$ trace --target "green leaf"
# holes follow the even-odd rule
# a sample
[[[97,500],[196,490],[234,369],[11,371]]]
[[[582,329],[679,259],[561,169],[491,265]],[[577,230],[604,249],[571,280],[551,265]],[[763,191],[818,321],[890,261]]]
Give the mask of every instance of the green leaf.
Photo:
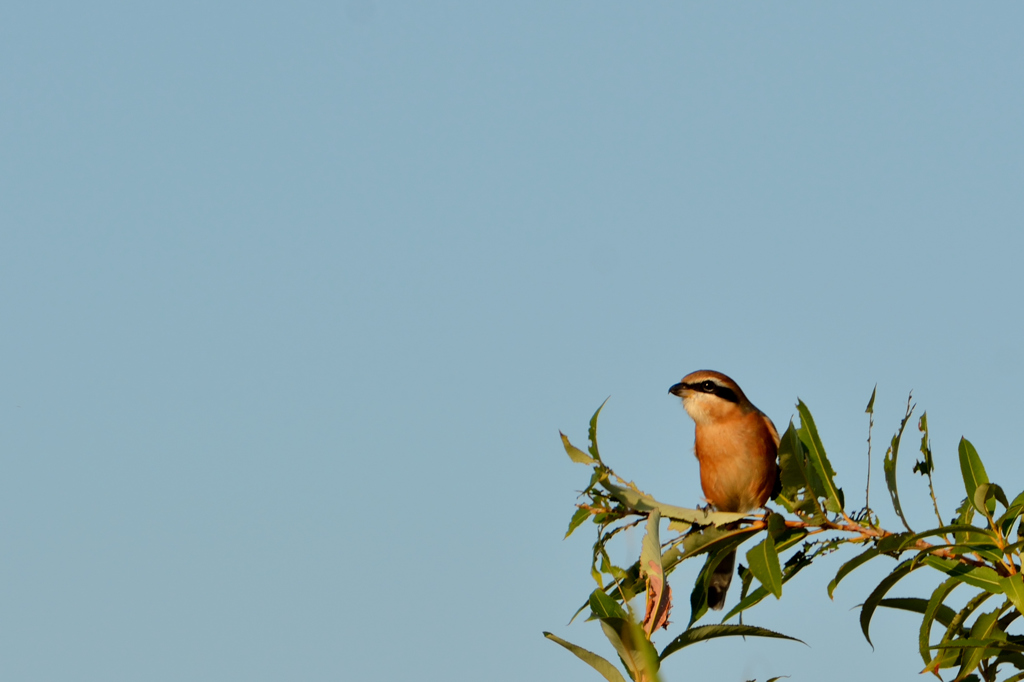
[[[706,562],[696,580],[690,597],[691,607],[691,613],[688,628],[708,611],[707,599],[711,578],[716,567],[746,539],[752,533],[735,535],[720,543],[716,543],[713,549],[709,549]]]
[[[960,649],[989,648],[1001,649],[1024,652],[1024,645],[1017,644],[1012,642],[989,639],[962,638],[953,641],[945,642],[933,646],[930,648],[939,650]]]
[[[760,532],[759,530],[727,528],[720,529],[712,526],[708,526],[686,535],[683,539],[664,551],[662,555],[662,567],[666,574],[672,570],[682,561],[704,553],[715,551],[732,543],[740,544]],[[620,590],[633,595],[640,589],[640,562],[638,561],[625,571],[625,577],[618,582],[612,581],[602,587],[602,591],[614,601],[618,601],[618,594]],[[573,618],[577,616],[590,605],[588,601],[579,608]],[[595,578],[600,586],[600,573]]]
[[[653,576],[663,581],[664,577],[662,566],[660,535],[659,525],[660,521],[660,512],[655,509],[650,512],[646,526],[646,532],[642,542],[640,562],[640,572],[649,578]]]
[[[749,550],[746,554],[750,569],[761,584],[765,586],[777,599],[781,599],[782,589],[782,577],[779,559],[772,536],[768,534],[763,541]]]
[[[668,589],[662,563],[661,546],[659,533],[660,513],[654,509],[649,516],[645,535],[643,539],[640,561],[640,570],[647,580],[647,610],[643,624],[644,629],[648,636],[660,627],[668,627],[668,613],[671,606],[670,590]]]
[[[768,517],[766,525],[767,531],[775,543],[776,552],[781,555],[782,552],[800,542],[808,533],[807,528],[791,528],[786,525],[786,521],[784,516],[778,513],[772,512]]]
[[[979,591],[974,596],[969,599],[965,605],[956,615],[947,627],[946,631],[941,639],[940,643],[949,642],[958,637],[966,637],[967,633],[964,629],[964,624],[983,603],[993,596],[992,593],[985,591]]]
[[[791,421],[786,431],[781,438],[778,450],[779,458],[780,479],[782,490],[775,500],[788,511],[803,517],[812,523],[824,521],[824,514],[818,502],[815,490],[817,486],[814,480],[814,475],[807,464],[805,449],[800,440],[798,431]]]
[[[885,536],[878,540],[876,546],[880,553],[887,554],[885,553],[899,552],[906,541],[913,535],[910,531],[905,533],[897,533]]]
[[[684,560],[704,553],[716,551],[733,543],[738,544],[759,533],[759,530],[743,529],[721,529],[710,526],[688,534],[679,542],[665,551],[662,556],[663,570],[667,573]],[[618,582],[613,581],[601,588],[607,595],[610,591],[609,599],[616,601],[615,593],[621,590],[634,595],[639,585],[640,574],[638,561],[627,570],[625,578]],[[573,619],[589,606],[589,601],[581,606],[574,615]],[[601,585],[600,573],[595,573],[595,580]]]
[[[958,651],[953,648],[944,648],[943,645],[949,644],[956,638],[963,638],[967,636],[963,626],[966,621],[992,594],[985,591],[980,591],[970,598],[967,603],[954,617],[949,624],[938,645],[928,648],[938,648],[939,652],[933,660],[926,666],[924,671],[929,671],[937,673],[938,669],[951,667],[963,659],[962,650]],[[970,676],[964,679],[970,679]]]
[[[809,410],[801,400],[797,406],[801,421],[800,433],[801,441],[807,449],[807,457],[812,469],[823,488],[826,509],[835,513],[841,513],[843,509],[843,492],[835,486],[834,479],[835,473],[828,460],[813,419]]]
[[[738,614],[742,614],[746,610],[759,603],[769,596],[772,593],[762,585],[760,585],[752,590],[746,595],[741,598],[740,602],[729,611],[722,619],[722,623],[726,623],[730,619]]]
[[[937,621],[948,628],[952,624],[956,614],[952,609],[943,603],[952,591],[961,583],[953,578],[949,578],[941,584],[934,590],[927,603],[919,631],[919,652],[926,667],[933,661],[930,650],[930,639],[933,622]]]
[[[969,566],[958,561],[930,555],[923,559],[925,563],[960,581],[994,594],[1002,594],[1004,589],[1000,581],[1000,577],[996,571],[986,566]]]
[[[585,521],[591,516],[589,510],[581,508],[577,508],[577,509],[572,516],[567,530],[563,539],[568,537]]]
[[[929,600],[918,598],[886,598],[879,601],[879,606],[892,609],[912,612],[922,614],[927,613]],[[947,625],[956,614],[950,607],[942,605],[940,608],[940,612],[935,618],[939,623]]]
[[[749,514],[729,512],[715,512],[678,507],[659,502],[652,497],[634,489],[613,484],[603,480],[602,485],[611,493],[614,498],[631,509],[644,512],[649,512],[656,509],[664,517],[685,522],[690,524],[719,526],[749,517]]]
[[[560,435],[562,440],[565,451],[573,462],[589,465],[593,465],[597,463],[597,461],[571,444],[566,435],[560,431]]]
[[[940,525],[944,525],[944,521],[941,515],[935,492],[932,474],[935,467],[930,442],[930,437],[928,427],[927,412],[924,412],[918,422],[918,428],[921,433],[921,441],[919,449],[922,454],[922,460],[916,461],[912,471],[926,476],[928,481],[929,493],[931,499],[934,512]]]
[[[939,535],[962,534],[956,536],[962,539],[955,544],[963,544],[969,542],[973,544],[980,544],[987,540],[995,542],[996,536],[992,531],[967,524],[953,524],[910,535],[902,534],[903,539],[898,547],[899,551],[914,548],[918,540]]]
[[[700,554],[714,552],[724,547],[734,548],[749,538],[757,534],[761,531],[748,529],[732,529],[706,528],[697,532],[691,533],[683,539],[682,544],[684,550],[682,558],[687,559]]]
[[[873,649],[873,644],[870,639],[869,632],[870,620],[876,608],[889,589],[913,570],[915,566],[908,560],[901,563],[887,576],[882,580],[865,601],[862,607],[860,619],[863,634]]]
[[[739,597],[741,602],[748,596],[754,577],[752,572],[744,564],[738,564],[738,573],[740,580],[740,593]],[[741,612],[739,620],[739,624],[744,625]]]
[[[786,550],[797,544],[809,534],[808,530],[803,528],[788,528],[777,536],[773,535],[776,543],[776,551],[780,554]]]
[[[969,525],[973,519],[975,510],[970,499],[965,497],[961,503],[957,510],[957,516],[954,521],[954,525]],[[964,541],[960,535],[957,535],[956,542],[960,542]]]
[[[975,492],[980,484],[990,483],[979,455],[973,445],[964,438],[961,438],[958,448],[959,459],[967,497],[973,503]],[[991,510],[986,509],[988,517],[994,510],[994,499]]]
[[[723,623],[755,605],[767,597],[771,593],[763,586],[759,586],[743,599],[721,619]],[[800,571],[812,562],[807,558],[805,553],[801,551],[796,553],[788,559],[782,570],[782,585],[786,583]]]
[[[906,519],[901,506],[898,493],[896,468],[899,448],[903,433],[913,411],[913,407],[909,406],[906,415],[901,422],[899,429],[892,439],[883,461],[884,476],[894,509],[908,531],[913,532]]]
[[[879,555],[879,549],[872,547],[861,554],[848,561],[841,566],[833,580],[829,583],[827,589],[828,595],[832,600],[834,590],[842,579],[854,570],[868,561]]]
[[[998,520],[1002,532],[1004,536],[1008,536],[1013,524],[1020,516],[1024,510],[1024,492],[1022,492],[1008,505],[1006,510],[1002,516]]]
[[[930,477],[931,472],[934,470],[934,463],[929,441],[929,436],[927,420],[927,412],[923,413],[918,422],[918,428],[922,435],[921,441],[919,449],[922,454],[923,459],[915,464],[914,471]]]
[[[993,514],[995,509],[995,502],[999,500],[1007,510],[1010,506],[1002,489],[998,484],[990,483],[980,483],[977,487],[973,496],[972,501],[973,505],[987,517],[991,520]]]
[[[598,618],[617,618],[624,619],[628,617],[626,612],[617,601],[608,595],[601,589],[597,589],[592,592],[589,601],[592,612]]]
[[[785,517],[780,514],[772,512],[774,513],[769,514],[766,525],[767,530],[773,539],[778,540],[783,537],[789,530],[786,525]]]
[[[687,628],[689,628],[708,611],[708,593],[711,577],[719,563],[734,550],[735,544],[727,547],[720,547],[708,552],[705,563],[695,581],[690,597],[691,613]]]
[[[873,414],[873,405],[875,400],[877,388],[877,383],[873,389],[871,397],[866,407],[865,412],[867,414]]]
[[[1006,635],[998,627],[998,618],[1001,607],[996,610],[980,615],[971,627],[970,640],[985,642],[989,645],[1006,641]],[[972,647],[969,651],[965,651],[961,667],[957,675],[957,679],[962,679],[977,668],[983,659],[997,655],[998,650],[990,648],[976,648]]]
[[[991,532],[977,527],[972,526],[968,529],[954,531],[954,540],[957,545],[964,545],[982,544],[990,542],[993,536]],[[957,510],[957,516],[953,525],[968,525],[974,519],[975,509],[970,498],[964,498]],[[981,556],[996,564],[1004,557],[1001,551],[992,552],[980,551]]]
[[[598,672],[609,682],[626,682],[622,675],[614,665],[602,657],[574,644],[560,638],[549,632],[544,631],[544,636],[550,640],[564,647]]]
[[[638,625],[627,618],[602,618],[601,622],[602,630],[617,652],[634,680],[643,680],[651,682],[657,679],[657,672],[660,665],[657,652]]]
[[[610,575],[616,580],[619,581],[625,580],[629,577],[626,570],[613,564],[607,554],[604,547],[602,546],[599,551],[601,556],[601,571]]]
[[[1008,599],[1020,613],[1024,613],[1024,580],[1019,573],[1013,576],[1000,577],[1000,583]]]
[[[791,640],[805,644],[802,640],[764,628],[748,625],[735,625],[719,624],[717,625],[706,625],[686,630],[678,636],[664,648],[660,656],[662,661],[670,655],[683,648],[692,644],[719,637],[738,636],[753,636]]]
[[[598,461],[601,460],[598,448],[597,435],[597,425],[599,414],[607,402],[610,397],[605,399],[605,400],[593,415],[589,423],[589,429],[588,433],[589,443],[588,450],[594,459]]]

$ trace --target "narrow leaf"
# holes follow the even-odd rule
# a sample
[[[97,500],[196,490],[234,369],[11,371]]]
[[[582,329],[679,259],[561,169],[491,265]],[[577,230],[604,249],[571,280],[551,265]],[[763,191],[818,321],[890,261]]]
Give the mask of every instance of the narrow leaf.
[[[781,599],[782,589],[782,579],[780,563],[773,539],[769,533],[763,541],[749,550],[746,554],[750,569],[756,577],[777,599]]]
[[[601,404],[590,420],[588,433],[589,443],[588,450],[594,459],[598,461],[601,460],[598,448],[597,435],[597,425],[599,414],[607,402],[610,397]]]
[[[563,539],[568,537],[585,521],[591,516],[590,512],[586,509],[582,508],[577,508],[572,517],[565,535]]]
[[[594,615],[598,618],[619,618],[624,619],[628,617],[626,611],[620,606],[618,602],[608,595],[600,588],[591,593],[589,604]]]
[[[967,497],[973,503],[974,495],[979,485],[983,483],[990,483],[980,457],[972,444],[962,437],[958,447],[959,459]]]
[[[990,511],[988,508],[988,503],[990,499],[994,500],[992,493],[992,484],[988,483],[979,483],[975,490],[971,500],[974,507],[984,515],[990,518]]]
[[[1024,652],[1024,645],[1019,644],[1007,641],[991,640],[968,638],[964,638],[938,644],[931,647],[933,649],[945,650],[950,649],[994,648],[1015,651]]]
[[[585,649],[560,638],[549,632],[544,631],[544,636],[550,640],[564,647],[598,672],[609,682],[625,682],[624,678],[615,666],[602,657]]]
[[[721,619],[723,623],[755,605],[767,597],[770,593],[762,584],[743,599]],[[789,558],[782,570],[782,581],[783,585],[791,579],[800,571],[811,563],[802,552],[798,552]]]
[[[966,542],[981,543],[986,540],[995,541],[996,535],[992,531],[967,524],[953,524],[910,535],[904,535],[898,549],[903,550],[915,547],[917,541],[929,537],[961,533],[964,534],[958,544]]]
[[[952,624],[956,614],[952,609],[943,603],[952,591],[961,583],[953,578],[949,578],[941,584],[934,590],[927,603],[919,631],[919,652],[926,667],[933,661],[930,650],[930,643],[932,624],[936,620],[948,628]]]
[[[687,625],[688,629],[708,611],[708,592],[711,578],[717,565],[735,548],[731,545],[719,547],[708,553],[705,563],[695,581],[690,597],[691,612],[689,621]]]
[[[1002,504],[1004,509],[1008,509],[1009,505],[1004,492],[999,484],[991,483],[980,483],[976,489],[972,500],[976,508],[990,518],[994,512],[996,500]]]
[[[922,435],[919,449],[922,454],[923,459],[915,463],[913,471],[925,475],[928,480],[929,492],[933,505],[933,509],[940,525],[944,524],[939,508],[935,492],[932,474],[934,470],[934,462],[930,445],[930,439],[926,412],[924,412],[918,422],[918,428]]]
[[[597,463],[597,461],[571,444],[566,435],[560,431],[560,435],[562,440],[565,451],[573,462],[589,465],[593,465]]]
[[[660,656],[662,661],[670,655],[683,648],[695,643],[719,637],[738,636],[753,636],[791,640],[805,644],[802,640],[764,628],[748,625],[737,625],[719,624],[717,625],[705,625],[690,629],[682,633],[664,648]]]
[[[901,549],[903,544],[913,535],[907,531],[906,533],[898,533],[885,536],[878,540],[876,546],[880,553],[886,553],[897,552]]]
[[[827,586],[828,595],[832,600],[834,590],[842,579],[854,570],[868,561],[878,556],[879,552],[877,548],[872,547],[861,554],[848,561],[841,566],[833,580]]]
[[[997,620],[1001,608],[994,609],[994,611],[982,614],[977,618],[971,628],[970,636],[971,640],[986,642],[990,646],[983,648],[972,648],[964,653],[963,660],[956,679],[962,679],[977,668],[983,659],[996,655],[998,651],[990,647],[991,645],[1006,641],[1006,634],[999,629]]]
[[[925,563],[960,581],[994,594],[1002,594],[1004,589],[1000,581],[1000,577],[996,571],[986,566],[969,566],[958,561],[930,555],[923,559]]]
[[[646,512],[657,509],[662,516],[667,518],[686,522],[687,524],[710,525],[719,526],[749,517],[749,514],[729,512],[715,512],[683,508],[661,503],[652,497],[634,489],[613,484],[603,480],[602,485],[621,503],[634,510]]]
[[[918,598],[886,598],[879,601],[879,606],[892,609],[912,612],[922,614],[927,613],[929,600]],[[955,615],[955,611],[949,607],[944,605],[940,607],[940,612],[935,619],[942,624],[948,624]]]
[[[734,551],[746,539],[746,535],[731,536],[728,541],[716,545],[714,550],[709,552],[705,564],[695,582],[691,595],[691,613],[688,628],[708,611],[708,591],[712,575],[719,564]]]
[[[835,513],[841,513],[843,509],[843,498],[842,491],[835,486],[834,479],[835,473],[829,462],[809,409],[801,400],[797,406],[801,421],[800,432],[802,436],[801,441],[807,448],[807,454],[808,460],[824,489],[826,508]]]
[[[787,429],[781,438],[778,450],[781,490],[775,500],[788,511],[803,517],[812,523],[824,519],[824,513],[818,502],[813,474],[806,460],[805,448],[800,440],[798,431],[791,421]]]
[[[889,589],[916,568],[910,561],[905,561],[900,564],[887,576],[882,580],[865,601],[862,607],[860,619],[863,634],[873,649],[869,634],[870,620],[876,608]]]
[[[1008,536],[1014,522],[1024,511],[1024,492],[1022,492],[1008,505],[1006,510],[998,521],[1004,536]]]
[[[640,561],[640,571],[647,579],[646,602],[646,610],[642,626],[648,637],[657,629],[667,627],[669,614],[671,607],[671,589],[667,584],[662,565],[661,545],[659,533],[660,513],[655,509],[649,515],[646,532],[643,540]]]
[[[1024,613],[1024,581],[1021,574],[1017,574],[1012,576],[1001,577],[1000,582],[1007,597],[1019,613]]]
[[[886,453],[883,462],[884,475],[886,483],[894,509],[908,531],[913,532],[906,519],[901,506],[898,493],[896,468],[899,448],[904,430],[914,409],[908,402],[907,412],[901,423],[897,433],[893,437],[889,448]]]
[[[688,559],[699,554],[716,552],[723,547],[735,547],[760,532],[759,530],[745,529],[732,529],[707,528],[691,533],[682,540],[683,553],[681,559]]]
[[[734,616],[740,614],[741,625],[742,623],[742,613],[753,606],[759,603],[769,596],[771,593],[766,587],[760,585],[752,590],[746,595],[741,598],[740,602],[729,611],[722,619],[722,623],[725,623]]]
[[[866,407],[865,412],[867,414],[873,414],[873,405],[875,400],[877,388],[877,383],[873,389],[871,397]]]
[[[940,641],[940,645],[951,642],[956,638],[965,638],[970,636],[965,632],[963,627],[967,620],[992,594],[985,591],[980,591],[968,600],[967,604],[959,611],[950,623]],[[935,671],[943,667],[951,667],[960,658],[960,654],[952,650],[940,650],[940,652],[926,668]]]
[[[606,618],[601,620],[602,630],[617,652],[629,671],[632,678],[638,682],[655,682],[660,664],[657,653],[652,644],[645,636],[639,626],[628,619],[614,618]]]

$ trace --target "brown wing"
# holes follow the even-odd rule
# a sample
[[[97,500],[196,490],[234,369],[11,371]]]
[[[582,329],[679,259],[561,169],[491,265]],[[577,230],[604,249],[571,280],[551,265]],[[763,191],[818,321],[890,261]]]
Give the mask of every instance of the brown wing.
[[[761,415],[774,441],[777,449],[781,441],[781,440],[776,428],[770,418],[762,413]]]
[[[762,413],[762,417],[767,428],[775,443],[776,449],[776,458],[777,456],[777,449],[781,441],[780,437],[773,423],[768,416]],[[781,468],[776,464],[776,478],[769,498],[773,500],[782,492]]]

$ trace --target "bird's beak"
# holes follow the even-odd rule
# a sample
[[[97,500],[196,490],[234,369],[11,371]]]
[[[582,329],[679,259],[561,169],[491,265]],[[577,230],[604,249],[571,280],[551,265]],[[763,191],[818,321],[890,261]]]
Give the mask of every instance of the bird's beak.
[[[668,392],[673,395],[680,397],[683,397],[684,391],[688,390],[686,386],[681,383],[677,383],[670,388]]]

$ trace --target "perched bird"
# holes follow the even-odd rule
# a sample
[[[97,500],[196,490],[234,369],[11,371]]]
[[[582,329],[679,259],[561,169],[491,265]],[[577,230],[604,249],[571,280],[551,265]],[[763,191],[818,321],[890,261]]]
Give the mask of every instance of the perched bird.
[[[681,397],[684,408],[695,422],[695,454],[699,462],[701,485],[705,498],[717,511],[748,512],[764,506],[775,488],[778,479],[777,456],[779,436],[771,420],[751,403],[737,384],[726,375],[711,370],[700,370],[689,374],[669,389],[669,393]],[[731,581],[735,562],[735,551],[720,562],[711,578],[708,595],[708,607],[718,610],[723,608],[727,590]]]

